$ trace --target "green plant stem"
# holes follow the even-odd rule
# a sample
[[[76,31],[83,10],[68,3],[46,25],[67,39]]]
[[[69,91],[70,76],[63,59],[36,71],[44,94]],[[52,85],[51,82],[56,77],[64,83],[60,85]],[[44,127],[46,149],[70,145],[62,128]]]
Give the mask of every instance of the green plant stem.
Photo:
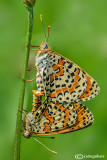
[[[28,10],[28,23],[27,38],[26,49],[24,57],[24,61],[22,74],[21,87],[19,100],[18,109],[17,115],[16,128],[15,138],[14,153],[14,160],[20,160],[20,154],[21,138],[21,129],[22,117],[22,113],[24,100],[25,89],[26,81],[22,79],[26,79],[27,66],[28,66],[29,55],[31,42],[32,33],[33,25],[33,7],[30,7]],[[21,111],[19,111],[20,109]]]

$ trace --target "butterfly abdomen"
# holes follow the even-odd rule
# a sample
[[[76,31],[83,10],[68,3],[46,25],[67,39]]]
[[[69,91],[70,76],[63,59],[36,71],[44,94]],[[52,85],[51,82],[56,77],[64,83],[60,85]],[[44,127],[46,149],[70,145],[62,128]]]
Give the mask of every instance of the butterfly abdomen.
[[[43,83],[43,74],[44,74],[45,77],[45,73],[42,72],[44,71],[44,67],[46,66],[47,62],[47,56],[46,52],[42,52],[40,53],[36,56],[36,62],[37,72],[36,77],[37,77],[36,81],[38,89],[38,91],[41,91],[39,92],[44,93],[45,89]]]

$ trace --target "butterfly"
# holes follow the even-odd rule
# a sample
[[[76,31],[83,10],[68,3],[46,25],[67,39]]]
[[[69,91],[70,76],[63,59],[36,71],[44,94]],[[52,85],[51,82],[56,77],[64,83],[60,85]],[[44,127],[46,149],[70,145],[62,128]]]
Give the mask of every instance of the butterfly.
[[[64,103],[62,102],[67,103],[85,101],[89,100],[93,98],[99,93],[100,89],[98,84],[92,77],[76,64],[68,59],[50,49],[47,42],[49,37],[49,31],[50,25],[48,28],[48,38],[46,38],[46,33],[44,29],[46,42],[42,42],[42,43],[39,48],[38,51],[36,58],[35,64],[37,69],[36,80],[38,91],[39,92],[44,95],[47,99],[53,101],[53,102]],[[44,28],[43,20],[42,19],[42,15],[40,15],[43,27]],[[38,50],[36,49],[31,49],[34,50]]]
[[[70,104],[54,102],[47,99],[42,103],[41,102],[42,94],[41,94],[37,91],[33,90],[33,107],[32,112],[30,112],[26,115],[25,113],[25,117],[23,125],[24,125],[24,130],[22,130],[23,136],[27,138],[29,138],[31,137],[42,145],[47,149],[55,154],[57,154],[57,152],[53,151],[36,139],[35,139],[33,135],[48,135],[66,133],[76,131],[87,127],[91,125],[92,124],[94,120],[93,116],[91,112],[87,107],[80,103],[79,102],[75,103],[70,103]],[[54,137],[49,137],[52,138]]]
[[[71,132],[87,127],[92,124],[94,119],[92,114],[90,110],[85,106],[82,104],[78,102],[76,103],[72,103],[68,104],[64,103],[60,104],[61,103],[51,101],[46,99],[42,104],[39,103],[41,102],[37,100],[38,98],[34,90],[33,95],[33,107],[32,112],[29,112],[25,117],[24,124],[24,128],[23,133],[24,137],[29,138],[32,134],[39,135],[47,135],[64,133]],[[39,102],[38,104],[37,106],[37,101]]]
[[[63,103],[69,103],[74,102],[85,101],[89,100],[93,98],[99,93],[100,89],[98,83],[88,74],[81,68],[73,62],[59,54],[51,50],[48,46],[48,44],[43,42],[40,46],[39,52],[38,53],[36,57],[36,64],[37,70],[36,81],[38,89],[39,92],[45,95],[46,98],[53,101],[54,102]]]

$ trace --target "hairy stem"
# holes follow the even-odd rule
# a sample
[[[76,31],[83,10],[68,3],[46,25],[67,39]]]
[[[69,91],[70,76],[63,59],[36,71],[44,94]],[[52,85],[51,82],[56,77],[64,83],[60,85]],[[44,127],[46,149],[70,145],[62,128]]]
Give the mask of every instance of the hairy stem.
[[[21,138],[21,130],[22,116],[22,112],[18,110],[22,110],[23,108],[24,99],[25,89],[26,81],[22,79],[26,79],[26,73],[28,64],[29,56],[31,41],[32,34],[33,24],[33,6],[31,7],[29,7],[28,12],[28,23],[27,38],[26,47],[25,45],[26,49],[24,57],[24,61],[22,74],[21,87],[19,101],[17,114],[16,129],[15,138],[14,153],[14,160],[20,160],[20,154]]]

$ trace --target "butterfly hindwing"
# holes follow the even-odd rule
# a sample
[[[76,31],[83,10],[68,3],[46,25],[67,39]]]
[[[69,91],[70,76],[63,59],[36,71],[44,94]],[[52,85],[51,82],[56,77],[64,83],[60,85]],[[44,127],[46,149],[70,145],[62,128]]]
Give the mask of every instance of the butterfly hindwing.
[[[84,128],[92,124],[93,122],[93,116],[90,110],[82,104],[80,103],[74,103],[67,105],[69,104],[62,104],[56,103],[49,101],[45,101],[38,109],[35,113],[31,112],[28,115],[29,120],[30,118],[31,124],[27,125],[25,129],[30,128],[30,132],[33,134],[43,135],[48,134],[56,134],[70,132]]]
[[[77,117],[76,111],[75,107],[71,104],[67,105],[68,104],[63,104],[55,103],[50,101],[49,100],[47,104],[47,101],[46,101],[35,114],[34,116],[34,118],[36,114],[37,115],[39,116],[35,118],[35,134],[36,132],[41,134],[45,133],[43,134],[50,132],[48,133],[53,132],[57,130],[61,130],[74,124],[75,124]],[[42,108],[46,108],[44,110],[40,109]],[[47,107],[42,107],[45,106]],[[39,114],[42,113],[41,115]]]

